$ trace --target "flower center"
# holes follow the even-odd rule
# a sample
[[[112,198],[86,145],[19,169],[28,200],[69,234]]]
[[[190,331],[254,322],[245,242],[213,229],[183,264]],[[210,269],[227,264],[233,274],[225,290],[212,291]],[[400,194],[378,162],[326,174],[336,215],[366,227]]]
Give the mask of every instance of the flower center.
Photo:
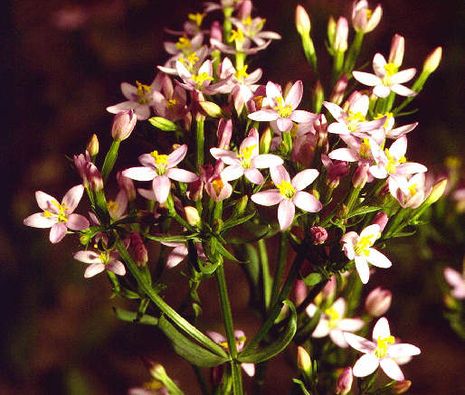
[[[191,71],[193,67],[199,60],[199,58],[195,51],[187,56],[180,56],[178,60],[190,71]]]
[[[140,83],[142,82],[136,81],[137,91],[137,100],[139,104],[148,104],[149,100],[148,100],[147,96],[151,91],[151,86],[147,85]]]
[[[58,222],[61,222],[66,223],[68,220],[67,211],[67,207],[63,204],[58,203],[58,201],[54,200],[53,199],[50,203],[57,209],[58,213],[53,213],[48,210],[44,210],[44,214],[43,214],[46,218],[50,218],[54,216],[57,218]]]
[[[238,28],[237,30],[232,30],[229,38],[229,42],[234,42],[237,44],[241,44],[244,42],[245,38],[243,30]]]
[[[172,99],[168,99],[167,101],[167,105],[168,109],[171,109],[178,104],[178,103],[177,99],[173,98]]]
[[[377,358],[381,359],[386,357],[388,350],[389,346],[394,344],[396,339],[392,336],[388,336],[386,337],[378,337],[377,342],[377,346],[375,350],[375,354]]]
[[[110,260],[109,253],[107,252],[102,252],[99,254],[99,258],[102,264],[106,265],[108,264]]]
[[[289,181],[284,180],[279,184],[277,185],[278,191],[279,189],[280,194],[286,198],[290,199],[291,198],[295,195],[296,191],[296,190],[293,186]]]
[[[417,194],[418,190],[417,184],[414,183],[414,184],[409,185],[408,189],[410,196],[415,196]]]
[[[384,67],[386,74],[383,79],[383,85],[387,86],[391,86],[392,85],[391,78],[394,75],[398,72],[398,66],[393,63],[387,63]]]
[[[178,41],[175,45],[177,49],[183,52],[190,52],[188,51],[192,49],[192,44],[189,38],[185,37],[186,36],[181,36]]]
[[[154,159],[156,168],[157,168],[159,176],[165,173],[168,163],[169,160],[168,155],[163,154],[159,154],[157,150],[153,150],[150,154]]]
[[[241,81],[242,81],[250,75],[247,72],[248,65],[243,65],[242,67],[238,68],[235,74],[236,78]]]
[[[348,113],[347,122],[347,126],[350,132],[352,132],[356,131],[356,129],[359,123],[362,122],[366,121],[366,119],[365,115],[360,112],[355,112],[349,111]]]
[[[239,159],[241,159],[243,167],[245,168],[249,168],[251,164],[251,160],[253,156],[254,150],[256,149],[257,145],[254,144],[246,147],[240,150],[240,152],[238,156]]]
[[[281,118],[288,118],[292,115],[293,109],[291,105],[285,105],[285,100],[281,97],[276,97],[275,100],[276,101],[276,105],[274,109],[278,114]]]
[[[370,234],[372,235],[367,235],[359,238],[355,245],[354,249],[357,256],[359,256],[363,255],[368,256],[369,254],[369,249],[374,243],[379,236],[378,234]]]
[[[389,174],[395,174],[397,170],[397,166],[401,164],[406,162],[406,157],[404,156],[397,158],[391,154],[389,150],[385,148],[385,153],[388,161],[387,162],[385,166],[386,170]]]
[[[335,328],[342,317],[341,316],[338,311],[337,312],[333,305],[331,307],[325,310],[325,314],[328,318],[329,320],[329,324],[330,328]]]
[[[211,183],[214,190],[217,196],[218,195],[219,195],[224,187],[224,184],[221,178],[222,177],[217,177],[219,178],[215,178]]]
[[[361,158],[367,159],[371,158],[371,147],[370,142],[368,138],[364,138],[359,148],[359,154]]]
[[[203,20],[205,16],[205,14],[201,13],[189,13],[188,15],[188,19],[193,22],[199,27],[202,25]]]
[[[214,80],[213,79],[212,75],[211,77],[207,72],[202,72],[202,73],[195,75],[191,76],[193,81],[199,89],[203,86],[205,82]]]

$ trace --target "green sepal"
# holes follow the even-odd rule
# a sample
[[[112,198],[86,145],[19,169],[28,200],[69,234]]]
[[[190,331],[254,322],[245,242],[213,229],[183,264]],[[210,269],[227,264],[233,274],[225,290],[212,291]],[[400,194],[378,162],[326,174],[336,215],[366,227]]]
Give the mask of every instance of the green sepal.
[[[158,321],[158,326],[170,340],[175,352],[180,356],[192,364],[201,367],[214,367],[223,364],[229,360],[227,354],[223,357],[215,354],[198,344],[189,339],[178,331],[163,314]]]
[[[316,272],[312,273],[311,273],[302,279],[307,286],[312,287],[319,283],[323,281],[323,277],[321,273]]]
[[[157,318],[147,314],[144,314],[140,316],[138,312],[134,312],[123,309],[118,308],[113,306],[113,310],[117,318],[121,320],[126,322],[137,323],[146,325],[157,326],[159,321]]]
[[[283,303],[289,308],[290,315],[284,328],[276,337],[276,340],[272,343],[263,347],[258,346],[250,348],[246,347],[238,356],[238,361],[246,363],[258,363],[263,362],[273,357],[278,354],[286,348],[292,340],[297,330],[297,315],[296,310],[292,302],[286,299]]]

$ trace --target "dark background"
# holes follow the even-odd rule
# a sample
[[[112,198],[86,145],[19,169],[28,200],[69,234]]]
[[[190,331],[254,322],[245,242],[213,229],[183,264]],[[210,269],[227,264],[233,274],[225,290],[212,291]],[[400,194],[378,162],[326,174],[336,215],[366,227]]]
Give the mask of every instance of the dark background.
[[[105,110],[106,106],[122,101],[119,85],[121,81],[151,83],[156,66],[166,60],[161,44],[168,37],[163,31],[163,27],[180,28],[187,12],[200,10],[201,1],[159,0],[57,1],[17,0],[3,3],[0,43],[3,55],[0,63],[3,97],[0,160],[2,172],[2,194],[0,238],[1,346],[0,394],[122,394],[129,387],[146,380],[148,376],[139,358],[146,355],[165,364],[169,372],[190,395],[197,392],[189,387],[194,375],[187,364],[174,358],[165,340],[155,330],[122,324],[113,317],[111,294],[104,275],[87,281],[82,278],[83,267],[70,256],[79,247],[70,236],[57,246],[47,242],[47,232],[23,227],[22,219],[37,210],[33,191],[41,189],[59,198],[79,180],[65,156],[82,152],[91,134],[98,133],[102,147],[108,147],[112,118]],[[406,37],[405,67],[421,67],[424,57],[438,45],[444,46],[444,61],[415,102],[419,110],[411,119],[420,120],[420,126],[409,136],[409,157],[438,169],[449,154],[462,155],[465,144],[464,124],[465,8],[463,0],[450,1],[390,0],[382,2],[384,14],[380,27],[365,37],[364,60],[369,61],[375,52],[388,53],[392,34],[399,33]],[[441,316],[441,295],[434,279],[436,273],[407,242],[396,246],[390,253],[395,263],[391,270],[373,277],[370,288],[383,283],[394,290],[394,305],[390,314],[394,333],[421,347],[423,354],[405,367],[406,376],[414,381],[413,394],[463,394],[464,348]],[[267,28],[282,33],[283,40],[255,59],[265,71],[264,79],[283,83],[302,78],[308,94],[313,77],[305,64],[293,24],[296,1],[262,1],[255,1],[255,15],[267,17]],[[323,49],[325,26],[328,16],[350,15],[351,2],[339,0],[309,0],[303,3],[312,16],[313,36],[319,49]],[[245,307],[248,295],[243,283],[236,280],[233,291],[237,325],[251,334],[258,323]],[[266,393],[279,393],[286,388],[290,372],[282,358],[269,371],[271,384]],[[221,331],[214,305],[206,310],[207,325]],[[229,268],[229,275],[242,277],[237,268]],[[178,272],[172,274],[174,281],[183,281]],[[212,296],[202,290],[204,299]]]

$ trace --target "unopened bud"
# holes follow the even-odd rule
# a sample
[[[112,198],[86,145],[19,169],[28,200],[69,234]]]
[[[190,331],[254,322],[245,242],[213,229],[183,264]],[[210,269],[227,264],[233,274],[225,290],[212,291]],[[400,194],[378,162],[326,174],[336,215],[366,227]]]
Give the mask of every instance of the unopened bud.
[[[148,120],[153,126],[163,131],[175,131],[177,130],[177,126],[174,122],[169,120],[165,118],[156,116],[157,117],[152,117]]]
[[[405,393],[410,389],[412,382],[409,380],[403,380],[395,383],[392,388],[393,388],[393,393],[396,394],[401,394]]]
[[[262,154],[266,154],[270,151],[272,140],[273,135],[271,129],[267,128],[262,134],[259,140],[259,152]]]
[[[376,317],[380,317],[386,313],[389,309],[391,305],[392,299],[392,295],[391,291],[377,287],[369,293],[366,299],[365,304],[365,309],[371,316]]]
[[[373,11],[368,8],[368,4],[367,0],[360,0],[355,2],[354,3],[352,14],[352,22],[354,29],[358,32],[366,33],[370,32],[376,28],[380,21],[382,16],[382,8],[379,4]]]
[[[319,113],[321,109],[324,99],[324,89],[322,84],[320,80],[317,80],[316,85],[315,83],[314,100],[313,106],[314,105],[315,112]]]
[[[234,207],[233,211],[233,215],[236,216],[240,216],[245,212],[248,202],[248,196],[246,195],[244,196],[238,200]]]
[[[130,243],[129,247],[133,257],[138,266],[143,266],[147,264],[148,260],[148,252],[143,240],[142,236],[138,233],[135,232],[130,234]]]
[[[293,289],[294,299],[296,305],[298,305],[302,303],[305,299],[307,295],[307,287],[304,281],[299,279],[295,281]]]
[[[385,212],[379,211],[375,216],[373,220],[373,224],[375,224],[379,225],[380,229],[380,232],[384,232],[383,231],[387,224],[389,220],[389,218]]]
[[[222,37],[222,29],[220,24],[219,21],[213,21],[210,30],[210,39],[214,39],[220,42],[222,42],[223,38]]]
[[[224,149],[228,148],[231,140],[232,132],[232,120],[230,119],[227,120],[223,118],[219,121],[217,132],[218,144],[218,148]]]
[[[357,169],[356,169],[352,178],[352,184],[354,188],[363,188],[365,185],[368,179],[369,164],[367,162],[363,162],[358,165]]]
[[[334,45],[336,33],[336,21],[333,16],[330,16],[327,27],[327,34],[329,45],[330,48],[334,48]]]
[[[442,57],[442,47],[437,47],[426,59],[424,63],[423,70],[425,72],[429,74],[434,72],[438,67],[441,61]]]
[[[448,180],[446,179],[442,179],[434,184],[431,192],[427,198],[424,203],[427,206],[431,205],[438,201],[442,196],[445,192]]]
[[[113,121],[112,130],[112,136],[114,140],[122,141],[128,138],[131,134],[135,127],[137,121],[137,117],[133,109],[129,110],[125,110],[120,112],[116,114]]]
[[[398,34],[395,34],[392,40],[389,58],[388,62],[393,64],[398,67],[401,66],[403,60],[405,47],[405,41],[404,37]]]
[[[347,87],[348,83],[348,79],[347,79],[346,75],[343,75],[335,84],[329,100],[332,103],[339,105],[342,101],[344,97],[345,91]]]
[[[336,388],[335,393],[338,395],[346,395],[350,392],[352,385],[353,381],[353,377],[352,368],[347,366],[339,376],[337,380]]]
[[[199,224],[201,220],[198,210],[195,207],[191,206],[185,206],[184,209],[185,216],[187,221],[190,225],[195,226]]]
[[[311,359],[309,354],[302,346],[298,346],[297,349],[297,365],[298,369],[302,371],[305,375],[310,376],[312,367],[312,364]]]
[[[99,150],[99,142],[98,138],[96,134],[93,134],[87,145],[86,151],[88,152],[91,157],[95,157],[98,154]]]
[[[333,47],[335,51],[340,52],[345,52],[348,47],[348,35],[349,31],[347,18],[340,17],[336,24],[336,28]]]
[[[313,244],[318,245],[324,244],[328,237],[328,234],[325,228],[318,226],[314,226],[310,228],[310,233],[312,240]]]
[[[199,103],[198,103],[202,109],[205,113],[207,115],[213,118],[218,118],[223,117],[223,112],[220,106],[213,102],[207,101],[199,101]]]
[[[295,22],[296,28],[299,34],[302,35],[308,35],[310,32],[311,28],[311,24],[309,16],[304,7],[300,5],[297,5],[295,15]]]

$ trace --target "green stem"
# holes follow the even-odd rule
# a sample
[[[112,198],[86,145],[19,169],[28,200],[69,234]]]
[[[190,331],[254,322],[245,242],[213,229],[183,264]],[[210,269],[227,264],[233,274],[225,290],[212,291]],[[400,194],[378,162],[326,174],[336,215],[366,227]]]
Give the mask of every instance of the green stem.
[[[352,43],[349,49],[347,58],[344,67],[344,71],[347,73],[351,72],[355,66],[356,60],[359,56],[364,37],[364,33],[362,32],[356,32],[356,34]]]
[[[112,144],[110,148],[105,157],[102,169],[102,177],[104,181],[104,183],[107,179],[114,166],[118,156],[118,153],[121,141],[117,140],[113,140]]]
[[[223,9],[224,16],[223,29],[224,39],[223,37],[224,42],[228,43],[229,41],[230,36],[232,28],[231,16],[232,16],[234,9],[233,7],[227,7]]]
[[[271,288],[271,280],[269,270],[269,262],[267,249],[265,239],[260,239],[257,243],[260,262],[262,279],[263,295],[264,311],[268,311],[270,304],[271,297],[272,293]]]
[[[279,288],[284,272],[286,266],[287,258],[288,245],[287,240],[287,232],[282,232],[280,236],[280,240],[278,256],[278,261],[274,276],[271,297],[271,305],[276,305],[276,300],[278,296]]]
[[[192,365],[193,370],[199,384],[202,394],[203,395],[209,395],[210,392],[207,385],[205,380],[199,367]]]
[[[197,164],[197,169],[201,169],[200,168],[204,163],[204,153],[205,139],[204,126],[205,118],[202,114],[198,114],[196,118],[196,140],[197,148],[196,154]]]

